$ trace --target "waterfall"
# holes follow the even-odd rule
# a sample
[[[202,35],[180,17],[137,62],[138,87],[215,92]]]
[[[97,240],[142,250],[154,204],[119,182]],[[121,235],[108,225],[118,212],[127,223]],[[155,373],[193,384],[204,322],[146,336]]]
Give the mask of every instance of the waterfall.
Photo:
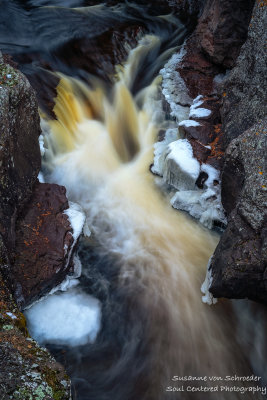
[[[88,83],[60,74],[54,110],[57,120],[52,120],[43,116],[49,134],[45,135],[46,147],[45,169],[46,179],[66,186],[69,200],[78,203],[86,214],[86,226],[92,233],[91,238],[84,238],[80,247],[80,255],[83,265],[82,288],[99,298],[102,303],[102,327],[94,343],[89,342],[64,349],[67,355],[63,356],[60,352],[64,345],[51,347],[59,360],[64,361],[72,378],[77,399],[151,400],[180,399],[229,399],[229,391],[234,391],[235,399],[258,397],[249,390],[255,384],[233,378],[252,375],[252,370],[236,339],[235,318],[230,301],[222,301],[211,307],[202,303],[200,288],[205,277],[206,267],[218,241],[218,236],[200,225],[186,214],[172,209],[167,198],[162,194],[150,170],[153,159],[153,146],[160,130],[175,126],[173,121],[165,119],[160,90],[160,76],[150,76],[150,82],[135,93],[133,83],[142,70],[142,61],[153,51],[155,55],[161,44],[160,38],[154,35],[147,35],[140,40],[138,46],[130,51],[127,62],[118,68],[112,91],[97,79],[92,78]],[[169,57],[169,50],[155,59],[155,70]]]

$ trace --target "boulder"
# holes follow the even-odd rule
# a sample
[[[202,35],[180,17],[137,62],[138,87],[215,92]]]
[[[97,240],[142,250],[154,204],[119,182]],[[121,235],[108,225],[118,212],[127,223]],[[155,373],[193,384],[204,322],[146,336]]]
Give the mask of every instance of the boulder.
[[[267,155],[267,118],[254,126],[232,141],[225,154],[225,163],[222,175],[222,199],[224,207],[228,213],[228,225],[216,249],[211,263],[212,281],[210,292],[216,297],[241,298],[247,298],[267,303],[267,234],[267,215],[266,211],[267,197],[267,181],[266,177]]]
[[[242,45],[245,41],[247,36],[247,31],[254,3],[254,0],[234,0],[207,0],[196,30],[196,35],[199,40],[199,45],[201,49],[213,63],[220,65],[226,68],[231,68],[234,66]]]
[[[69,272],[72,267],[71,259],[72,247],[74,241],[73,236],[73,231],[69,221],[68,216],[63,212],[69,207],[66,195],[66,189],[62,186],[54,184],[36,183],[31,199],[26,206],[22,215],[17,221],[16,238],[16,244],[14,262],[12,266],[12,273],[15,286],[15,294],[16,300],[19,305],[24,307],[48,292],[53,288],[61,283]]]

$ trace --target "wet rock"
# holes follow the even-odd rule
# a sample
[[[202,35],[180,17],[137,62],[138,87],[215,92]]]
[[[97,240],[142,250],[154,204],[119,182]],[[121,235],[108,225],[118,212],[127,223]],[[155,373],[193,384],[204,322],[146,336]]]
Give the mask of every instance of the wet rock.
[[[64,212],[68,207],[68,202],[66,196],[66,189],[62,186],[51,184],[37,183],[34,189],[31,199],[25,208],[22,216],[18,219],[16,233],[16,246],[14,264],[12,267],[12,273],[15,284],[15,294],[16,300],[20,306],[25,306],[48,292],[54,287],[61,283],[69,272],[72,267],[71,258],[71,253],[73,242],[73,231],[67,216]]]
[[[257,124],[232,141],[227,150],[224,168],[222,176],[222,196],[223,204],[228,213],[228,225],[221,239],[213,257],[211,265],[213,280],[209,291],[216,297],[247,298],[267,303],[267,277],[266,273],[267,261],[266,241],[267,223],[266,207],[267,199],[267,185],[266,172],[267,160],[266,156],[267,142],[267,118],[265,120]]]
[[[217,169],[221,170],[223,163],[223,152],[222,148],[220,106],[221,102],[218,96],[198,96],[193,102],[193,104],[190,109],[189,120],[182,121],[179,125],[179,131],[181,135],[189,140],[193,149],[194,157],[201,163],[208,163]]]
[[[201,49],[213,63],[220,65],[226,68],[231,68],[234,66],[242,45],[246,39],[248,26],[251,16],[254,0],[242,1],[244,0],[207,0],[196,30],[196,34],[199,40],[199,45]]]
[[[41,160],[38,138],[40,132],[38,108],[36,98],[34,92],[27,79],[21,73],[10,66],[2,63],[0,66],[0,232],[3,237],[8,248],[11,249],[15,241],[15,224],[17,216],[23,206],[28,200],[30,196],[40,168]]]
[[[177,70],[184,81],[188,90],[190,97],[194,98],[201,94],[202,95],[209,95],[213,93],[214,85],[213,81],[215,76],[224,72],[223,68],[212,63],[203,53],[199,47],[199,38],[194,31],[192,36],[187,40],[185,47],[186,53],[181,63],[177,66]]]
[[[39,347],[37,343],[28,336],[25,318],[19,311],[17,306],[13,300],[11,295],[4,283],[0,274],[0,399],[15,399],[19,400],[32,399],[40,399],[49,400],[53,399],[62,400],[70,400],[70,382],[61,365],[55,361],[47,351]]]
[[[265,50],[266,36],[267,8],[264,1],[256,1],[248,33],[248,39],[242,48],[238,58],[236,67],[232,70],[224,85],[223,92],[223,106],[221,110],[224,135],[224,147],[226,148],[231,141],[265,116],[267,109],[267,98],[266,89],[267,85],[266,68],[267,59]]]
[[[193,151],[193,156],[201,163],[206,163],[206,162],[208,158],[211,153],[211,149],[203,145],[203,144],[196,140],[191,139],[189,141],[192,147]]]

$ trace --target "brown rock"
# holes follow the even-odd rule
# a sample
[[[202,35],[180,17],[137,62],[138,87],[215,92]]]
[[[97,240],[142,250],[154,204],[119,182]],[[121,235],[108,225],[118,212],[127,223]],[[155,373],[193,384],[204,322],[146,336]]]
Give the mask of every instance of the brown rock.
[[[211,150],[210,149],[206,147],[201,143],[196,140],[191,139],[189,141],[191,145],[193,150],[193,154],[196,159],[201,163],[206,163],[207,159],[211,152]]]
[[[16,299],[20,306],[25,306],[48,292],[54,287],[62,282],[72,266],[69,260],[70,249],[73,243],[72,230],[67,217],[63,212],[68,206],[65,188],[54,184],[42,184],[38,183],[35,187],[32,198],[25,209],[22,217],[18,220],[16,232],[16,253],[12,273],[16,288],[15,293]]]
[[[188,40],[185,47],[186,53],[182,61],[177,68],[177,70],[185,82],[188,89],[189,94],[191,98],[195,98],[200,94],[204,95],[209,95],[214,92],[213,87],[213,80],[216,75],[223,72],[222,68],[213,64],[212,62],[207,59],[199,47],[199,37],[194,33]]]
[[[205,7],[197,27],[196,32],[201,50],[204,52],[213,63],[221,65],[227,68],[230,68],[234,66],[242,45],[246,41],[248,27],[254,3],[254,0],[250,0],[246,1],[242,0],[207,0]]]

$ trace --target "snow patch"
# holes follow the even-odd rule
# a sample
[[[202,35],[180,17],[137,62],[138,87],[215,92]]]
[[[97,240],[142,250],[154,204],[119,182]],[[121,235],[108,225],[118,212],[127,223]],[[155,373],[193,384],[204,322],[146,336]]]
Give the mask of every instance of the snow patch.
[[[101,319],[101,305],[99,301],[91,296],[84,293],[75,287],[67,292],[54,294],[35,304],[25,312],[25,314],[30,335],[41,344],[49,343],[54,344],[58,343],[72,347],[94,342],[100,329]]]
[[[168,147],[169,149],[169,153],[167,158],[172,158],[180,167],[182,169],[193,177],[193,179],[197,179],[200,170],[200,166],[198,161],[193,157],[193,151],[191,145],[187,139],[181,139],[174,142],[170,143]]]
[[[211,114],[211,110],[204,108],[199,108],[203,103],[203,97],[204,96],[200,95],[193,100],[193,104],[191,105],[189,114],[189,118],[202,118],[207,117]]]
[[[183,121],[179,123],[179,128],[180,126],[189,127],[193,127],[200,126],[202,125],[198,122],[193,120],[183,120]]]

